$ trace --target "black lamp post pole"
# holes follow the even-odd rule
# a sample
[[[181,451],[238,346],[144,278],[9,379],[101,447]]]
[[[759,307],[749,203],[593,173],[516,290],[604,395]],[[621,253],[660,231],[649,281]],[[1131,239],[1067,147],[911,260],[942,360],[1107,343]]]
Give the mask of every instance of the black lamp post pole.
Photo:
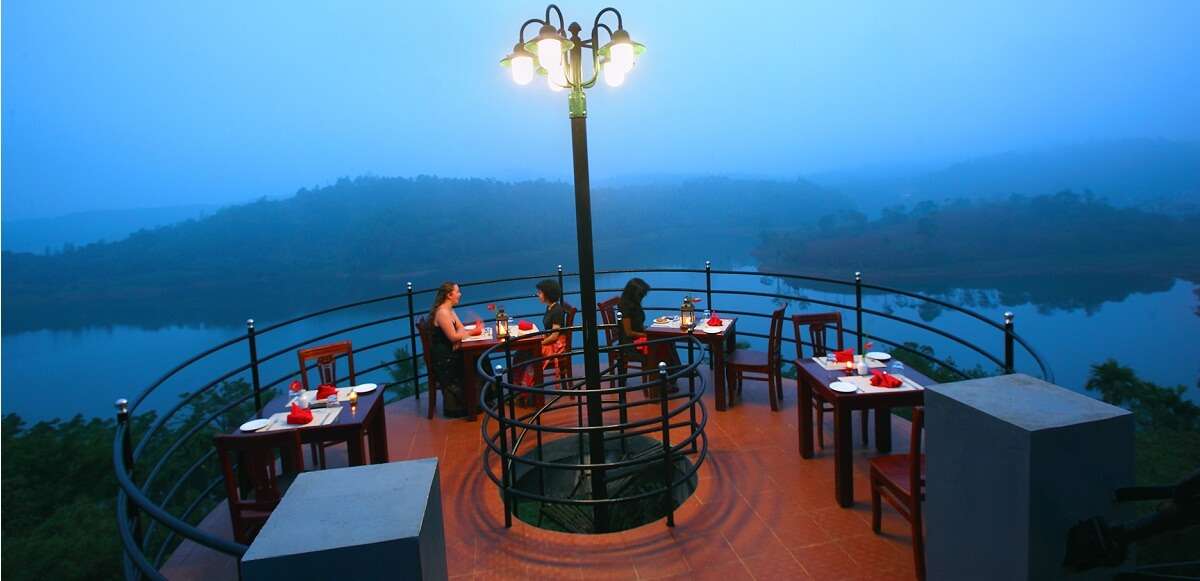
[[[601,382],[598,335],[596,311],[595,272],[590,199],[590,184],[587,149],[586,114],[583,91],[576,87],[569,96],[569,104],[572,139],[580,294],[583,333],[585,384],[588,390],[599,389]],[[601,395],[590,392],[586,397],[587,423],[592,429],[604,425]],[[571,50],[570,59],[571,73],[574,79],[581,79],[581,40],[578,34],[581,29],[578,23],[572,23],[569,28],[574,46]],[[590,463],[599,464],[605,460],[603,431],[595,429],[588,432]],[[592,499],[601,500],[608,498],[605,470],[595,469],[590,472]],[[595,505],[594,524],[597,532],[605,532],[607,528],[607,505]]]

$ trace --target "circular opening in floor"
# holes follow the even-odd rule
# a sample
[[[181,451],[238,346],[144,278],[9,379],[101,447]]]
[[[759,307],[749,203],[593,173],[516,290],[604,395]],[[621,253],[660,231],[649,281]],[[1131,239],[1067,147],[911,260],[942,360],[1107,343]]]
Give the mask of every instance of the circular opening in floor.
[[[695,475],[673,487],[668,498],[665,491],[664,463],[660,460],[606,470],[605,475],[609,498],[630,497],[655,491],[661,492],[640,499],[607,504],[607,528],[597,531],[594,507],[584,505],[526,499],[513,496],[514,517],[536,527],[562,532],[586,534],[627,530],[664,518],[670,510],[678,507],[695,491],[697,482]],[[570,500],[591,498],[592,485],[591,472],[571,468],[541,468],[517,462],[515,470],[515,489],[556,499]],[[568,436],[545,444],[521,457],[559,464],[591,463],[587,439],[583,436]],[[613,462],[650,457],[661,453],[662,441],[649,437],[637,435],[607,440],[605,447],[605,462]],[[672,459],[670,482],[677,482],[694,469],[686,454],[678,453]]]

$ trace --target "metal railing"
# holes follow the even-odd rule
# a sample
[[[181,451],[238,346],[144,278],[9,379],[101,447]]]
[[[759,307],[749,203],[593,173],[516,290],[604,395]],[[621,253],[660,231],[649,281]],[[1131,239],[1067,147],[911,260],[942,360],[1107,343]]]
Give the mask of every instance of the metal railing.
[[[415,300],[433,296],[434,288],[417,290],[409,282],[404,292],[344,304],[301,315],[260,328],[248,319],[245,334],[232,337],[188,358],[165,373],[129,402],[119,399],[112,460],[119,486],[116,507],[127,578],[162,578],[158,571],[180,541],[186,539],[237,559],[248,547],[197,528],[198,520],[223,494],[211,444],[203,439],[227,427],[229,418],[261,413],[265,402],[279,386],[299,375],[300,369],[263,381],[264,366],[304,346],[355,332],[385,333],[385,338],[354,347],[355,355],[387,347],[407,346],[407,355],[359,370],[358,376],[409,365],[409,376],[382,383],[384,389],[409,388],[417,400],[429,371],[421,369],[415,321],[424,312],[415,310]],[[1000,322],[935,297],[863,282],[861,274],[849,280],[773,272],[714,270],[708,262],[703,269],[670,268],[618,269],[597,272],[598,277],[631,274],[694,277],[696,285],[657,287],[653,293],[689,293],[705,297],[710,307],[717,301],[784,301],[849,312],[854,316],[855,326],[847,329],[860,349],[866,341],[874,341],[965,378],[971,374],[955,363],[907,345],[905,341],[865,330],[864,320],[890,321],[933,337],[937,341],[973,353],[1005,374],[1016,370],[1016,356],[1022,352],[1032,364],[1029,370],[1052,382],[1051,370],[1032,346],[1015,332],[1011,312]],[[992,348],[923,322],[865,305],[864,294],[902,297],[963,315],[997,338]],[[529,423],[499,409],[484,407],[489,410],[481,426],[490,453],[499,454],[504,471],[529,460],[520,456],[520,438],[513,430],[538,426],[539,416]],[[714,286],[712,277],[769,277],[792,285],[818,286],[853,296],[853,304],[787,293]],[[261,339],[297,329],[321,316],[351,314],[365,320],[293,342],[260,355]],[[186,373],[210,373],[211,379],[162,410],[146,401]],[[765,340],[767,335],[752,329],[770,318],[769,309],[754,310],[752,305],[742,308],[722,308],[721,313],[747,318],[747,324],[739,324],[738,336]],[[464,290],[555,278],[564,286],[579,275],[563,272],[561,265],[553,273],[460,283]],[[564,383],[563,389],[546,390],[553,404],[571,408],[584,393]],[[688,424],[702,427],[705,410],[696,420],[700,390],[689,390],[687,406],[667,410],[673,417],[690,408]],[[460,308],[499,302],[531,299],[528,292],[518,295],[494,296],[461,304]],[[222,367],[219,355],[244,347],[245,363]],[[248,373],[250,378],[248,390],[227,395],[221,388]],[[524,389],[492,374],[492,379],[509,398]],[[492,421],[513,436],[509,446],[493,446],[504,430],[488,433]],[[693,378],[696,360],[689,369],[668,369],[668,376]],[[677,307],[646,305],[646,311],[672,311]],[[208,410],[196,404],[222,395]],[[370,312],[385,308],[390,315],[372,318]],[[494,482],[505,483],[502,474],[486,473]],[[519,497],[523,492],[508,490],[505,497]],[[599,288],[596,292],[615,293],[619,288]],[[566,297],[579,295],[562,286]],[[201,477],[197,486],[183,485]],[[490,361],[498,355],[494,349],[486,359]],[[785,336],[784,342],[803,340]],[[170,472],[169,486],[162,475]]]
[[[704,429],[709,415],[702,399],[705,384],[698,370],[703,344],[690,334],[685,339],[661,338],[644,342],[646,350],[664,342],[687,353],[687,359],[672,367],[662,361],[657,368],[629,371],[624,354],[633,344],[614,344],[601,347],[601,352],[609,354],[613,362],[602,372],[600,385],[588,387],[585,380],[572,378],[561,365],[554,381],[529,386],[516,381],[548,360],[567,360],[584,354],[582,349],[515,360],[512,336],[486,350],[478,360],[477,371],[486,386],[494,387],[494,391],[480,390],[480,405],[486,414],[480,428],[485,445],[483,464],[485,475],[501,489],[506,527],[511,527],[516,502],[527,500],[545,504],[587,507],[595,511],[596,532],[609,532],[606,513],[615,505],[661,496],[668,526],[674,526],[672,491],[689,483],[707,456],[708,442]],[[635,473],[662,467],[663,481],[656,487],[627,494],[603,492],[583,499],[571,494],[552,495],[545,487],[546,471],[578,472],[577,482],[583,482],[585,474],[625,469]],[[589,457],[582,436],[598,434],[606,441],[617,441],[624,450],[628,439],[655,433],[659,439],[656,452],[613,461]],[[568,460],[550,462],[542,456],[543,444],[556,435],[577,438],[579,452]],[[602,398],[604,412],[616,412],[617,422],[586,426],[583,411],[589,396]],[[535,473],[540,485],[537,493],[518,487],[516,475],[523,470]],[[529,413],[519,414],[515,403],[519,398],[535,396],[546,402]],[[545,424],[542,419],[551,415],[562,418],[569,409],[576,412],[574,425]],[[520,453],[522,444],[531,430],[536,440],[532,457]],[[632,419],[629,410],[657,405],[657,411],[639,419]],[[677,458],[690,455],[694,460],[676,474],[673,470]],[[646,399],[632,402],[628,395],[635,390],[648,391]],[[551,334],[555,330],[545,330],[521,336],[523,341]],[[671,433],[686,427],[686,436],[672,445]],[[670,388],[685,379],[688,388],[674,396]],[[583,332],[582,325],[557,331],[570,333]],[[490,459],[497,455],[501,474],[497,475]],[[598,331],[615,330],[615,325],[600,325]],[[493,419],[496,423],[494,432],[489,428]],[[497,357],[505,362],[493,365]]]

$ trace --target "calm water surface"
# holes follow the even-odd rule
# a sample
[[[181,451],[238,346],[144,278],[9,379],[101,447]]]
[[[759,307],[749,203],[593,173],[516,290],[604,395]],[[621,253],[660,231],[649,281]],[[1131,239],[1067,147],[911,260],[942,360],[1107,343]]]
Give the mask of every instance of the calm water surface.
[[[89,327],[72,330],[39,330],[2,336],[2,413],[16,413],[31,421],[76,415],[112,415],[112,401],[118,397],[134,398],[150,383],[193,354],[245,332],[244,320],[231,323],[149,329],[132,326]],[[948,290],[939,295],[965,305],[998,322],[1006,309],[1016,313],[1016,330],[1042,354],[1059,384],[1082,392],[1090,365],[1111,357],[1134,368],[1142,377],[1164,385],[1188,385],[1190,399],[1197,400],[1196,380],[1200,375],[1200,317],[1195,316],[1196,297],[1192,283],[1176,281],[1162,292],[1135,292],[1118,300],[1103,301],[1084,308],[1061,308],[1032,304],[1004,305],[1004,294],[996,290]],[[260,336],[260,357],[280,350],[284,353],[262,366],[264,384],[296,370],[294,342],[374,319],[408,312],[402,302],[347,313],[328,315]],[[866,295],[867,306],[925,322],[973,342],[999,356],[1003,353],[1003,335],[973,319],[896,296]],[[139,408],[163,409],[177,401],[180,393],[193,390],[247,362],[247,345],[244,341],[218,352],[171,378]],[[829,310],[802,300],[811,297],[852,307],[854,296],[843,291],[794,287],[764,276],[714,276],[714,287],[791,295],[788,314]],[[863,325],[869,333],[901,341],[915,341],[935,347],[938,357],[949,356],[968,366],[979,364],[990,370],[994,365],[975,353],[931,333],[887,319],[868,317]],[[363,345],[407,334],[407,323],[401,320],[338,335]],[[713,301],[718,309],[770,312],[774,305],[770,298],[717,295]],[[703,276],[688,274],[646,274],[651,286],[703,289]],[[489,288],[468,288],[464,301],[490,296],[531,296],[532,285],[499,285]],[[356,357],[356,366],[361,370],[392,359],[393,349],[405,343],[380,346]],[[677,291],[655,291],[647,300],[646,305],[675,310],[683,294]],[[539,311],[534,299],[506,301],[509,310],[533,318]],[[766,320],[742,318],[738,329],[766,332]],[[628,277],[609,276],[598,280],[600,289],[618,289]],[[359,381],[388,381],[388,371],[384,369],[360,375]],[[1018,369],[1036,374],[1035,364],[1019,350]],[[488,314],[482,307],[460,307],[460,315]],[[601,290],[601,298],[615,294],[610,290]],[[260,329],[271,321],[259,321]]]

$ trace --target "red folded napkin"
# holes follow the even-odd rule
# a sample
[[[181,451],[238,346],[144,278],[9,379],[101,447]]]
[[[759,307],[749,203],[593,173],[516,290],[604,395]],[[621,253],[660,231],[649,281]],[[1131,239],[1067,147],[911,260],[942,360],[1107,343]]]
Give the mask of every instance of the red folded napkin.
[[[312,411],[308,409],[303,409],[297,404],[293,403],[291,406],[291,410],[287,417],[287,423],[290,424],[302,425],[310,423],[313,419]]]
[[[870,383],[872,386],[892,388],[902,387],[903,383],[900,379],[885,372],[877,370],[871,370],[871,376]]]
[[[838,351],[834,352],[836,362],[848,362],[854,360],[854,348],[848,348]]]
[[[707,321],[707,326],[714,327],[721,326],[722,322],[719,316],[714,312]]]
[[[649,348],[646,337],[637,337],[633,342],[637,350],[644,355],[649,355]]]
[[[318,388],[316,396],[316,400],[323,400],[332,395],[336,396],[337,392],[337,388],[331,384],[321,384]]]
[[[520,320],[517,325],[519,330],[526,331],[533,329],[533,324],[531,322],[524,320]]]

